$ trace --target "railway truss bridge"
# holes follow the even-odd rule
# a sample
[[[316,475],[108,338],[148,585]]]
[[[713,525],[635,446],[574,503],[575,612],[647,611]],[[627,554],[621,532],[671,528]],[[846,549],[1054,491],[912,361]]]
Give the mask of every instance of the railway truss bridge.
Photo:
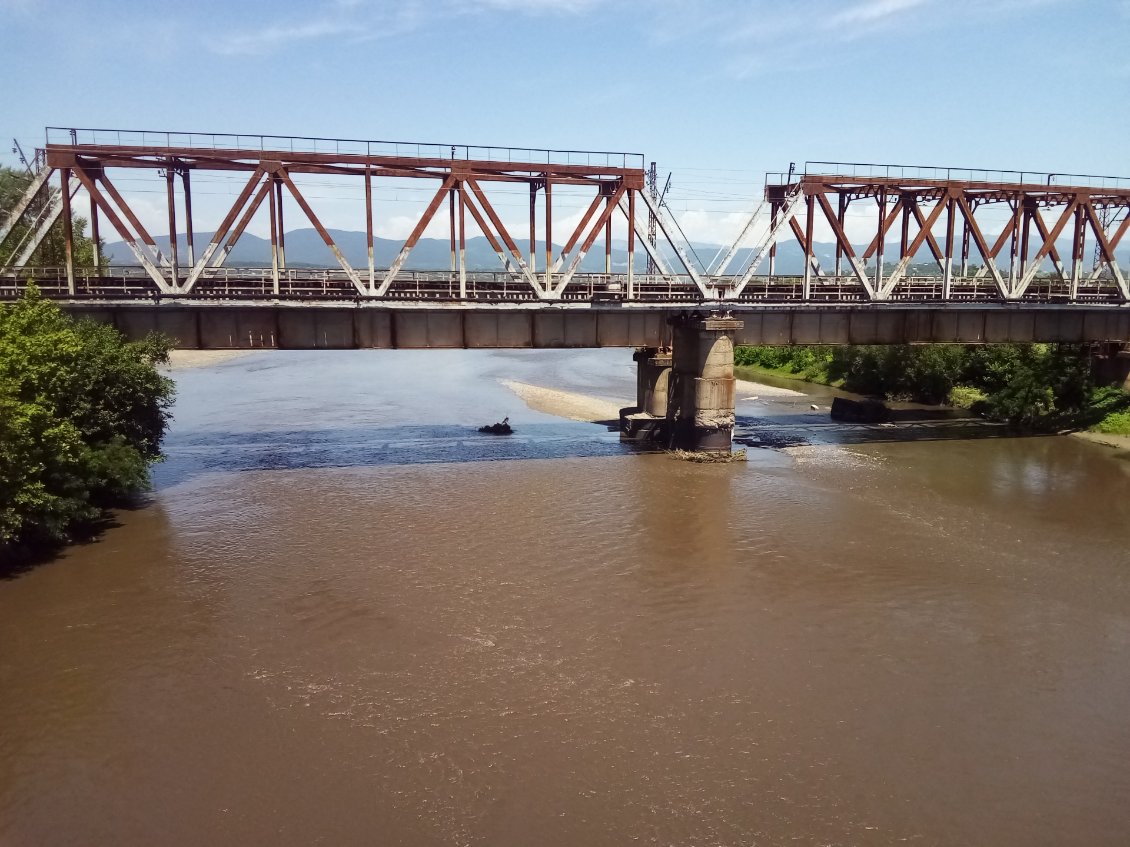
[[[925,306],[1029,304],[1062,307],[1127,305],[1130,288],[1115,255],[1130,224],[1130,179],[946,169],[808,163],[800,173],[768,175],[763,200],[733,244],[705,264],[697,259],[671,214],[646,187],[643,155],[301,138],[186,134],[50,128],[35,179],[8,219],[0,224],[0,297],[32,278],[47,294],[75,301],[257,301],[415,303],[433,307],[488,304],[553,305],[620,302],[633,307],[909,304]],[[332,176],[364,187],[363,215],[368,254],[366,266],[353,266],[293,176]],[[386,268],[374,265],[374,182],[416,179],[435,189],[398,254]],[[169,232],[186,232],[186,251],[172,238],[162,251],[132,200],[114,183],[120,174],[141,169],[163,174]],[[70,207],[82,191],[95,241],[109,230],[127,245],[136,263],[93,270],[74,267]],[[199,232],[192,208],[192,176],[219,172],[242,175],[242,187],[204,245],[193,242]],[[285,222],[293,215],[314,228],[337,261],[331,269],[287,266]],[[270,233],[270,267],[236,269],[225,264],[238,241],[264,205]],[[409,270],[412,252],[427,229],[446,224],[451,258],[446,270]],[[516,185],[529,188],[529,226],[520,234],[503,221],[490,194],[495,187],[512,191]],[[573,225],[554,229],[554,190],[579,188],[591,193],[591,202]],[[60,220],[68,259],[64,267],[38,268],[27,264]],[[483,234],[499,258],[492,273],[466,267],[467,229]],[[804,256],[803,273],[778,274],[778,243],[795,239]],[[613,221],[627,232],[627,262],[613,266]],[[597,244],[604,254],[603,273],[582,270],[582,263]],[[830,237],[835,256],[818,257],[817,236]],[[646,266],[635,267],[640,252],[647,254]],[[926,251],[932,263],[913,264]]]
[[[29,281],[76,313],[113,323],[130,336],[159,329],[184,348],[637,347],[638,402],[622,414],[622,435],[708,449],[729,449],[734,413],[733,344],[1061,341],[1118,344],[1130,342],[1130,288],[1116,254],[1130,224],[1130,180],[1072,175],[816,163],[767,177],[764,196],[733,244],[703,263],[659,198],[638,154],[294,138],[51,128],[28,188],[0,228],[0,300],[17,298]],[[392,262],[377,266],[375,187],[423,183],[427,203]],[[349,185],[362,204],[367,260],[351,262],[315,207],[323,198],[299,186],[313,178]],[[240,190],[202,244],[193,211],[193,177],[234,174]],[[142,220],[144,203],[118,187],[141,171],[155,172],[164,184],[161,223],[172,235],[162,248]],[[285,223],[295,217],[311,225],[336,261],[331,268],[288,265]],[[270,260],[265,267],[229,267],[227,261],[257,215],[267,218]],[[411,257],[425,233],[446,230],[450,257],[443,270],[412,270]],[[89,212],[95,255],[76,262],[72,209],[79,195]],[[482,233],[499,260],[494,271],[467,266],[467,234]],[[528,227],[503,220],[497,195],[516,190],[529,198]],[[109,266],[97,255],[101,236],[112,231],[127,245],[135,263]],[[62,237],[62,267],[32,265],[46,239]],[[782,246],[796,240],[802,271],[779,274]],[[626,233],[626,255],[614,264],[613,224]],[[603,269],[593,273],[593,249],[603,250]]]

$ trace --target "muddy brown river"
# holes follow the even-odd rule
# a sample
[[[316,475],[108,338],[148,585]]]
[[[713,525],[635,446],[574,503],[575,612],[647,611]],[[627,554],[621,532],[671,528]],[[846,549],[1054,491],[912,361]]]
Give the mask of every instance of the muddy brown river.
[[[631,451],[604,427],[532,412],[499,381],[509,379],[617,400],[633,396],[634,379],[628,351],[265,353],[180,372],[176,417],[150,500],[93,543],[0,582],[0,845],[991,845],[1127,845],[1130,823],[1130,463],[1109,449],[1067,438],[1002,439],[983,429],[830,426],[821,396],[743,399],[738,430],[747,441],[787,449],[750,449],[748,464],[709,467]],[[510,415],[512,438],[480,437],[473,428]]]

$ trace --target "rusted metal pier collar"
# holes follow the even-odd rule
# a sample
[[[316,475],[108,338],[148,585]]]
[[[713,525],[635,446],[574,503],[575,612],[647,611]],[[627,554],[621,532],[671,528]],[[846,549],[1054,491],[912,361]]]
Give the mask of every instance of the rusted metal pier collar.
[[[714,314],[710,315],[692,314],[675,315],[668,321],[671,326],[694,327],[704,331],[736,332],[744,327],[744,321],[733,317],[728,314]]]

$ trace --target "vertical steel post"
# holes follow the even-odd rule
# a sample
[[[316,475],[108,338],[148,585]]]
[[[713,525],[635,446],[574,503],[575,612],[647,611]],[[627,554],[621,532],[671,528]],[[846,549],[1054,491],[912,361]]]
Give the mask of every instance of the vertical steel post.
[[[458,269],[456,221],[456,190],[454,186],[449,190],[449,204],[450,258],[450,269],[453,276]]]
[[[883,279],[884,248],[885,236],[884,228],[886,215],[887,195],[886,187],[882,187],[879,192],[878,205],[878,221],[875,282],[874,289],[877,295],[882,289]]]
[[[276,191],[277,185],[276,178],[274,174],[269,177],[274,184],[268,189],[269,199],[270,237],[272,268],[272,287],[274,295],[278,296],[280,290],[279,281],[279,261],[277,232],[278,234],[277,197]]]
[[[1014,217],[1010,242],[1009,291],[1010,296],[1017,289],[1020,236],[1020,221],[1022,214],[1022,195],[1018,192],[1013,200]]]
[[[1085,214],[1082,204],[1076,209],[1072,248],[1072,276],[1070,290],[1070,297],[1072,301],[1076,300],[1082,275],[1083,258],[1085,247]]]
[[[846,194],[841,191],[838,194],[838,212],[837,219],[842,232],[844,229],[844,224],[847,206],[847,199]],[[842,273],[842,269],[843,247],[838,237],[836,241],[835,262],[835,268],[834,272],[837,282]]]
[[[946,232],[945,256],[943,270],[943,300],[950,300],[952,285],[952,270],[955,235],[956,201],[947,191],[944,202],[948,202]]]
[[[767,267],[767,280],[771,279],[775,276],[776,268],[776,264],[777,244],[775,239],[770,245]],[[776,228],[780,211],[780,204],[776,201],[771,202],[771,231]]]
[[[365,175],[365,198],[366,220],[366,231],[368,262],[368,277],[369,295],[374,294],[376,289],[375,276],[373,226],[373,210],[371,176],[371,166],[366,164]]]
[[[901,225],[900,246],[899,260],[901,261],[908,258],[907,253],[909,241],[909,228],[912,209],[912,204],[917,204],[917,197],[912,194],[904,194],[901,197],[903,204],[903,212]]]
[[[961,277],[965,279],[968,275],[970,250],[971,230],[969,222],[963,218],[962,252],[961,259]],[[972,213],[972,207],[970,209]]]
[[[536,206],[537,186],[536,181],[531,180],[529,185],[530,191],[529,216],[529,268],[532,273],[536,273]]]
[[[815,210],[815,194],[808,194],[806,201],[806,211],[805,242],[804,249],[805,261],[803,287],[803,300],[808,301],[811,297],[812,261],[814,257],[813,247]]]
[[[283,184],[280,179],[275,185],[277,197],[278,233],[279,257],[279,266],[281,271],[285,272],[286,268],[285,247],[285,234],[284,201]]]
[[[458,263],[460,300],[465,300],[467,296],[465,250],[465,211],[464,188],[462,182],[456,182],[458,193],[459,257]]]
[[[612,251],[612,219],[610,213],[605,224],[605,274],[610,276],[612,267],[611,253]],[[606,210],[612,206],[612,194],[606,192]]]
[[[627,247],[628,251],[627,260],[627,295],[628,300],[635,299],[634,276],[635,232],[634,228],[635,214],[635,189],[628,189],[628,222]]]
[[[553,260],[552,223],[552,183],[548,172],[545,176],[545,241],[546,253],[545,282],[544,286],[547,292],[551,287]]]
[[[1028,262],[1030,245],[1030,231],[1032,219],[1032,203],[1025,197],[1023,213],[1019,276],[1022,280],[1026,271]]]
[[[64,246],[68,291],[72,297],[75,293],[74,255],[73,240],[73,225],[71,205],[70,182],[71,168],[61,168],[61,188],[62,210],[64,233]]]
[[[93,251],[94,270],[95,274],[98,279],[102,279],[102,261],[100,239],[98,204],[91,198],[90,206],[92,247]]]
[[[173,161],[169,160],[166,165],[166,176],[170,267],[170,284],[175,289],[179,287],[179,270],[175,202],[175,171]]]
[[[181,172],[182,180],[182,185],[185,201],[186,229],[186,234],[188,254],[188,266],[191,268],[195,266],[195,258],[192,209],[191,201],[190,178],[190,168],[184,167]]]

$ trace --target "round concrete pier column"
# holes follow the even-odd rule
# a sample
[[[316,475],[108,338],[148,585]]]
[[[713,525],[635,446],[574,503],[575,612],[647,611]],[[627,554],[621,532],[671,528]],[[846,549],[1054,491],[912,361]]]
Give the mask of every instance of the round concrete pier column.
[[[667,414],[669,381],[672,364],[671,351],[654,348],[639,348],[632,357],[637,363],[637,406],[639,411],[655,417],[665,418]]]
[[[672,446],[687,450],[708,451],[730,451],[735,416],[733,335],[744,323],[727,316],[688,315],[672,319],[674,344],[669,408],[671,420]]]
[[[666,441],[669,385],[672,362],[671,351],[650,347],[636,349],[632,359],[637,363],[637,402],[635,407],[621,409],[621,439],[634,441]]]

